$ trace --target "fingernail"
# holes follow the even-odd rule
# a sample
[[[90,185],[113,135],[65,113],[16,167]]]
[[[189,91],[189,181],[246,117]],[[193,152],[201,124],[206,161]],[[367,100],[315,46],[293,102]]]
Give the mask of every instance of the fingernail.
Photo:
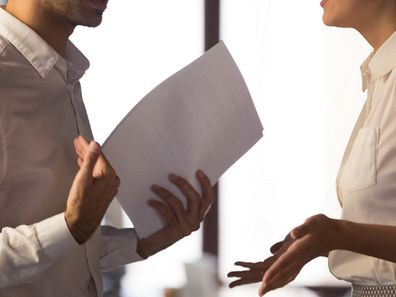
[[[151,206],[154,206],[155,204],[155,200],[150,199],[150,200],[147,201],[147,204]]]
[[[101,151],[99,144],[97,142],[93,141],[91,141],[89,145],[89,150],[94,153],[100,153],[100,149]]]
[[[169,179],[172,181],[176,181],[178,178],[178,176],[172,173],[172,174],[169,175]]]
[[[79,135],[77,138],[77,141],[87,142],[85,138],[83,136]]]
[[[159,189],[159,186],[154,184],[154,185],[151,186],[151,190],[155,190],[154,191]]]
[[[202,170],[198,170],[197,172],[197,176],[200,178],[204,178],[204,174]]]
[[[260,297],[262,297],[264,294],[264,289],[262,288],[260,288],[258,294]]]

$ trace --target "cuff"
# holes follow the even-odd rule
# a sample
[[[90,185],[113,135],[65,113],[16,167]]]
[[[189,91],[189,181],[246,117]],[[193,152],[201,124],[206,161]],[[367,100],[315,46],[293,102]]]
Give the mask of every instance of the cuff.
[[[101,250],[101,269],[105,271],[114,269],[118,266],[140,261],[144,259],[136,251],[137,243],[138,239],[137,235],[134,229],[118,229],[108,226],[101,226],[102,235]]]
[[[48,257],[55,261],[60,258],[66,253],[74,248],[78,247],[78,244],[73,237],[70,232],[67,226],[63,213],[61,213],[35,224],[35,227],[39,241],[44,251]]]

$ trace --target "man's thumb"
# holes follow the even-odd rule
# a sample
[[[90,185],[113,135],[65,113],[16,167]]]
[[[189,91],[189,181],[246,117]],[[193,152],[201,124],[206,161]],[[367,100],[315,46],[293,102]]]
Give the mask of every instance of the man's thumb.
[[[88,178],[92,178],[93,174],[93,170],[97,160],[99,158],[101,151],[99,144],[94,141],[91,141],[87,149],[83,162],[81,169],[84,175],[87,175]]]

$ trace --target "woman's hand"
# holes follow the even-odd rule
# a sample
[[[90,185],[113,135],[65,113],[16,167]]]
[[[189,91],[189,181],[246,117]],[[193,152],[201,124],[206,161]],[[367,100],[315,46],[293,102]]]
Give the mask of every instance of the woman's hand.
[[[282,247],[279,251],[280,255],[265,272],[263,276],[261,285],[259,289],[259,295],[261,296],[270,291],[284,286],[295,279],[298,274],[305,264],[320,256],[327,256],[329,252],[337,247],[340,237],[339,220],[330,219],[324,215],[316,215],[306,220],[304,224],[290,231],[291,243],[287,246]]]
[[[270,250],[273,255],[262,262],[250,263],[252,262],[236,262],[235,265],[242,267],[247,268],[247,270],[237,271],[233,271],[226,276],[231,277],[237,277],[238,279],[230,283],[229,286],[231,288],[242,285],[259,282],[262,280],[264,274],[280,255],[291,243],[292,241],[290,234],[287,234],[283,241],[278,242],[271,247]]]
[[[230,283],[229,286],[231,288],[242,285],[254,283],[261,281],[265,271],[272,265],[275,260],[275,256],[271,256],[262,262],[251,263],[253,262],[236,262],[235,265],[245,268],[248,270],[237,271],[233,271],[227,274],[228,277],[237,277],[238,279]]]
[[[306,220],[304,224],[294,229],[286,236],[284,240],[273,245],[270,250],[273,255],[262,262],[253,263],[245,262],[237,262],[236,265],[247,268],[247,270],[230,272],[227,276],[240,278],[230,283],[231,287],[262,281],[259,291],[259,295],[261,296],[270,291],[284,286],[294,280],[304,265],[313,259],[320,256],[327,256],[330,251],[338,246],[340,235],[339,221],[330,219],[323,215],[316,215]]]

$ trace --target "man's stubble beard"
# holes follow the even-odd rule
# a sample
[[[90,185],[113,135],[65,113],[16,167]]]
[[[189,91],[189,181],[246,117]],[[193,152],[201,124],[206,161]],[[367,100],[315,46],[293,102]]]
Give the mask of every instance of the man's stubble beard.
[[[89,6],[88,0],[43,0],[45,9],[50,16],[56,20],[70,24],[73,26],[78,26],[78,25],[90,27],[96,27],[101,24],[103,12],[96,10]]]

